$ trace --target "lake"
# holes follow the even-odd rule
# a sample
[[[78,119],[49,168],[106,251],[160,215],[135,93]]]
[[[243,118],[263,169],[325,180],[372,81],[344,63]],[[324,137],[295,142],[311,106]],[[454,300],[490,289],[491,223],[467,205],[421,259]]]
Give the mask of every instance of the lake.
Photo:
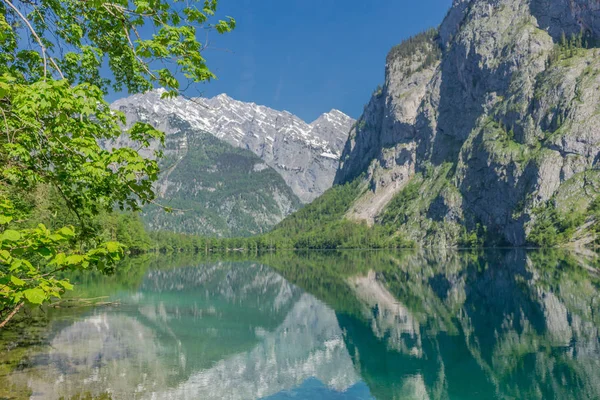
[[[205,259],[167,257],[134,259],[123,263],[114,277],[78,273],[71,278],[77,283],[76,296],[102,299],[102,305],[52,308],[16,323],[9,330],[1,331],[0,398],[63,399],[468,399],[600,399],[600,280],[596,255],[551,251],[496,250],[481,252],[442,251],[368,252],[351,251],[268,254],[249,258],[235,255]]]

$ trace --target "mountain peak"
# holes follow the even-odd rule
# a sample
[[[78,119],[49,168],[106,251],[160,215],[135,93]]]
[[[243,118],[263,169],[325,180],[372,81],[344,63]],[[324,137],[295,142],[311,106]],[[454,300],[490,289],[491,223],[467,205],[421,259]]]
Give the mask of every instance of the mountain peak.
[[[329,120],[334,119],[343,121],[352,120],[354,119],[341,111],[336,109],[331,109],[330,111],[322,114],[315,120],[311,123],[311,125],[318,122],[320,120],[325,119]]]
[[[337,115],[349,118],[352,118],[348,116],[348,115],[341,111],[337,109],[333,108],[328,112],[328,114]]]
[[[336,109],[324,114],[315,123],[309,124],[288,111],[280,111],[264,106],[233,99],[225,93],[209,98],[197,98],[189,100],[182,97],[161,100],[158,89],[144,94],[131,96],[114,102],[111,106],[125,112],[129,123],[137,121],[145,121],[159,127],[168,134],[180,133],[181,128],[173,121],[173,117],[188,124],[192,129],[205,131],[232,145],[250,150],[260,157],[280,174],[298,197],[304,202],[311,201],[331,186],[341,152],[354,120]]]
[[[234,100],[234,99],[225,93],[222,93],[217,95],[212,98],[213,99],[224,101]]]

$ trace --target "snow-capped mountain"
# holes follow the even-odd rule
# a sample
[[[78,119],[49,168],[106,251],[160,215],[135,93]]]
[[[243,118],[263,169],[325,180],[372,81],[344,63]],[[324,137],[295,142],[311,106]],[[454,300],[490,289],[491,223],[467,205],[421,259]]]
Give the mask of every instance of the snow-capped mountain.
[[[354,120],[340,111],[334,110],[324,114],[310,124],[286,111],[279,111],[252,103],[247,103],[235,100],[225,94],[210,98],[198,98],[188,99],[181,97],[173,99],[161,99],[162,90],[158,89],[144,94],[131,96],[114,102],[111,107],[125,113],[129,124],[139,121],[147,122],[167,132],[167,147],[182,149],[187,145],[167,121],[174,117],[187,122],[192,128],[208,132],[234,146],[250,150],[281,175],[292,190],[302,202],[310,202],[321,194],[332,185],[340,155]]]

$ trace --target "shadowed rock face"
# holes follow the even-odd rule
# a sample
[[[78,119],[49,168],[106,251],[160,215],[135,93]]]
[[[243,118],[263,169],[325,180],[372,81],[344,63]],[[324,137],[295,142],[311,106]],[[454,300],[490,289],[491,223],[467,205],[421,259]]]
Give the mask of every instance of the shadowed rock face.
[[[177,135],[179,130],[169,125],[168,120],[174,117],[186,122],[194,129],[208,132],[234,146],[249,150],[280,174],[291,189],[303,202],[310,202],[321,194],[332,185],[340,154],[354,120],[338,110],[333,110],[320,116],[317,120],[309,124],[287,111],[277,111],[264,106],[237,101],[224,94],[209,99],[199,98],[190,100],[179,98],[166,100],[160,98],[160,91],[152,91],[142,95],[136,95],[114,102],[111,107],[125,113],[129,124],[139,121],[148,122],[167,133],[167,149],[177,149],[184,152],[186,146]]]
[[[436,34],[422,34],[390,51],[386,64],[386,76],[383,90],[375,93],[352,131],[342,154],[336,182],[347,182],[364,173],[366,192],[348,213],[351,218],[375,222],[384,215],[386,207],[410,183],[418,186],[419,198],[407,211],[409,223],[401,228],[406,235],[422,243],[442,246],[455,244],[462,225],[470,230],[480,223],[501,242],[522,246],[537,218],[536,208],[550,201],[558,208],[573,208],[583,212],[600,188],[600,180],[595,168],[600,148],[600,114],[597,106],[600,101],[600,50],[593,46],[600,41],[600,5],[595,1],[541,0],[456,0]],[[568,39],[581,31],[587,40],[585,48],[560,53],[560,42],[563,31]]]
[[[600,5],[597,1],[577,0],[573,1],[565,0],[531,0],[531,11],[539,23],[540,27],[548,31],[548,33],[558,40],[564,31],[565,35],[579,34],[582,29],[589,31],[595,35],[600,34]]]

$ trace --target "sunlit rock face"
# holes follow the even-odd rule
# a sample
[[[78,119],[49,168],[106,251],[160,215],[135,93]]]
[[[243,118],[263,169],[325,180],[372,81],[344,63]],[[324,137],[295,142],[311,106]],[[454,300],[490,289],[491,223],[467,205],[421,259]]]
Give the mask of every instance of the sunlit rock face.
[[[424,245],[437,247],[456,246],[463,226],[471,230],[484,225],[498,243],[521,246],[527,242],[539,216],[539,205],[551,204],[564,213],[583,213],[597,194],[600,181],[597,166],[600,149],[600,116],[597,111],[600,94],[600,7],[596,0],[456,0],[438,29],[418,36],[392,49],[385,62],[385,79],[381,89],[374,93],[351,132],[341,157],[336,182],[343,183],[360,177],[366,190],[348,210],[348,217],[373,223],[398,216],[401,233]],[[420,194],[404,208],[385,211],[409,184]],[[560,37],[571,38],[580,34],[589,41],[575,50],[568,50]],[[594,234],[583,222],[577,242],[588,242]]]

